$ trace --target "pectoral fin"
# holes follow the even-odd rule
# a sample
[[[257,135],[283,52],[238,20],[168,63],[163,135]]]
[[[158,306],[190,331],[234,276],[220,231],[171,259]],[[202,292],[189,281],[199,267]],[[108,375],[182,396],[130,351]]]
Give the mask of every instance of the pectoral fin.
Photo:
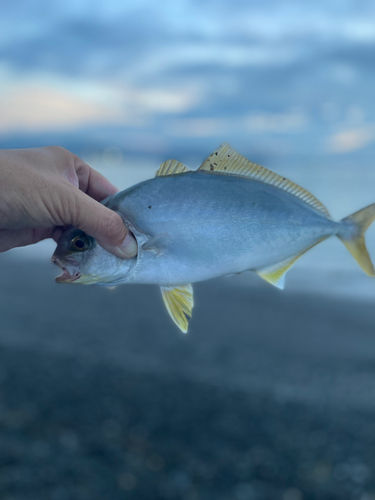
[[[176,287],[161,287],[161,290],[164,302],[169,313],[176,325],[185,333],[187,333],[188,327],[188,318],[192,317],[193,299],[193,293],[192,284]]]
[[[156,256],[160,256],[163,255],[166,247],[171,241],[171,239],[168,233],[161,233],[163,234],[158,234],[155,236],[149,239],[146,243],[142,245],[142,249],[145,251],[149,251],[153,252]]]

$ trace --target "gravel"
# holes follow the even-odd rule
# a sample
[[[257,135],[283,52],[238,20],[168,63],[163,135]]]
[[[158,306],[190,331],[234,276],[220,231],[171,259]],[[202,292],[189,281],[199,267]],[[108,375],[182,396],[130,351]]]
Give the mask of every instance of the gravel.
[[[282,294],[262,285],[245,288],[234,286],[232,282],[216,281],[196,286],[197,309],[189,336],[178,334],[164,311],[157,291],[149,287],[124,287],[112,294],[102,288],[60,287],[49,281],[50,270],[41,265],[18,264],[6,259],[0,263],[2,277],[0,351],[0,500],[115,500],[119,499],[192,500],[375,500],[374,348],[373,336],[374,312],[371,304],[350,304],[321,298]]]

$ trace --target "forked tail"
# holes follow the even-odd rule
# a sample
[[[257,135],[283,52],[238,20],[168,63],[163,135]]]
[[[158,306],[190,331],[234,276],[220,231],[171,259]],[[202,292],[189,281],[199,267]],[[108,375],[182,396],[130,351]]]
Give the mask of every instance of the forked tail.
[[[375,270],[365,245],[364,235],[366,230],[375,219],[375,203],[365,208],[342,220],[342,226],[337,235],[342,241],[365,272],[369,275],[375,277]]]

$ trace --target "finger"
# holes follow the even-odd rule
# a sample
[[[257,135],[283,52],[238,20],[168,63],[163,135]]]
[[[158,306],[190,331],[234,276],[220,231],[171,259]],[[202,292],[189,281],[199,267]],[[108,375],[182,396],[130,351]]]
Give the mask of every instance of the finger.
[[[29,245],[33,243],[33,229],[24,229],[15,230],[11,229],[4,229],[0,230],[0,252],[4,252],[9,250],[13,248],[25,246]]]
[[[98,201],[100,201],[109,196],[118,192],[118,189],[113,185],[103,176],[84,162],[79,158],[75,156],[75,167],[80,189],[91,197]]]
[[[61,236],[64,232],[65,229],[62,227],[55,227],[52,232],[51,237],[56,243],[57,243]]]
[[[34,244],[46,239],[53,238],[56,242],[63,232],[63,228],[35,229],[26,228],[17,230],[7,229],[0,230],[0,252],[4,252],[13,248],[26,246]]]
[[[111,253],[121,258],[130,258],[136,255],[138,250],[136,241],[132,234],[127,229],[119,215],[86,195],[82,191],[75,189],[69,189],[67,195],[68,199],[64,201],[70,209],[70,215],[65,222],[73,225],[95,238],[102,247]]]
[[[53,233],[54,235],[55,228],[43,228],[41,229],[33,229],[32,232],[32,239],[31,244],[34,244],[46,239],[53,238]]]

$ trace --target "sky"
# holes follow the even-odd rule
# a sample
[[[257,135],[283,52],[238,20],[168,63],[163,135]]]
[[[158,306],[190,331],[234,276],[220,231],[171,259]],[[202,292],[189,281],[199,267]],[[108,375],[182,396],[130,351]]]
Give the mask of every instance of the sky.
[[[374,201],[375,171],[373,160],[375,153],[375,3],[368,0],[263,1],[241,0],[167,0],[87,1],[14,0],[2,3],[0,21],[0,149],[58,145],[68,148],[103,173],[121,189],[153,175],[160,162],[173,157],[194,169],[225,140],[248,158],[290,178],[315,194],[329,209],[334,218],[339,219]],[[338,241],[320,245],[301,260],[310,274],[301,273],[299,287],[313,286],[317,265],[331,272],[325,287],[332,292],[332,270],[339,269],[335,292],[349,290],[373,297],[354,261]],[[50,256],[55,245],[44,241],[46,249],[34,248],[34,256]],[[369,230],[369,249],[374,249],[375,231]],[[342,279],[344,268],[349,272],[346,286]],[[321,292],[322,283],[320,278],[315,287]]]
[[[1,5],[0,34],[0,147],[28,147],[55,144],[64,146],[83,156],[115,151],[128,155],[157,157],[164,160],[171,155],[185,161],[207,155],[223,141],[227,141],[254,161],[265,162],[276,158],[289,162],[316,157],[327,164],[360,164],[371,166],[375,145],[375,3],[368,1],[279,1],[167,0],[159,2],[149,0],[105,1],[69,0],[62,2],[14,0]]]

